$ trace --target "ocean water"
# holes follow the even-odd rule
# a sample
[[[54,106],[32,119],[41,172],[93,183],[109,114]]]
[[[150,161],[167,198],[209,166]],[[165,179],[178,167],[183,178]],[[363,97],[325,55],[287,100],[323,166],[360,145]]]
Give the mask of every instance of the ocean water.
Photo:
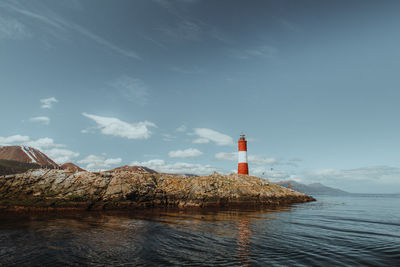
[[[231,210],[169,211],[156,210],[135,212],[89,213],[64,213],[60,214],[46,213],[17,215],[13,214],[0,214],[0,266],[172,266],[214,265],[223,266],[400,266],[400,195],[356,195],[343,197],[316,196],[318,201],[276,209],[253,210],[249,209]]]

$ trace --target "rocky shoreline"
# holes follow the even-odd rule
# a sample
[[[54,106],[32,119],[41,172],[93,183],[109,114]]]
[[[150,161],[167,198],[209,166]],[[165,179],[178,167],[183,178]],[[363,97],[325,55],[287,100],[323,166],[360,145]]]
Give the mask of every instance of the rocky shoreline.
[[[33,170],[20,174],[0,176],[0,210],[116,210],[152,208],[177,208],[181,209],[190,208],[221,207],[267,207],[278,206],[315,201],[312,197],[275,184],[266,180],[252,176],[232,174],[226,175],[215,173],[209,176],[191,177],[181,177],[174,175],[140,172],[127,168],[120,168],[111,171],[99,172],[72,172],[68,170],[46,169]]]

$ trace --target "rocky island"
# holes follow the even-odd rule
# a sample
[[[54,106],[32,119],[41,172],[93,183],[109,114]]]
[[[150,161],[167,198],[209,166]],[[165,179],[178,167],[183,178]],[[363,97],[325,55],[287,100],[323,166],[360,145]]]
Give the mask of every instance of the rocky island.
[[[146,168],[124,166],[113,170],[101,172],[88,172],[71,168],[61,169],[33,169],[23,173],[0,176],[0,209],[5,210],[61,210],[65,209],[78,210],[111,210],[162,207],[190,208],[195,207],[273,206],[314,201],[314,198],[254,176],[233,174],[225,175],[214,173],[208,176],[189,177],[151,172]]]

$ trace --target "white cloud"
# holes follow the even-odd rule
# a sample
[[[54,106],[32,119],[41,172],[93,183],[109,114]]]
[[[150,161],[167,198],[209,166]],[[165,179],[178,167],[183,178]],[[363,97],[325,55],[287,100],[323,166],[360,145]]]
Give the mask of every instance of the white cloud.
[[[86,169],[90,171],[106,170],[111,168],[114,164],[115,165],[122,163],[122,159],[120,158],[111,158],[107,159],[102,156],[90,155],[85,158],[77,162],[81,164],[86,164]]]
[[[101,133],[107,135],[111,135],[131,139],[147,139],[151,136],[151,132],[148,127],[157,127],[154,123],[146,121],[135,123],[130,123],[122,121],[117,118],[111,117],[106,117],[94,115],[83,113],[84,116],[93,120],[97,123],[99,129],[101,129]]]
[[[50,118],[45,116],[37,116],[39,117],[34,117],[30,118],[30,121],[35,122],[44,123],[42,124],[48,125],[50,122]]]
[[[30,137],[28,136],[16,135],[12,135],[14,136],[2,137],[0,135],[0,145],[4,145],[5,146],[14,144],[18,143],[17,144],[29,141],[30,139]]]
[[[177,136],[174,136],[170,134],[162,134],[164,142],[165,141],[172,141],[177,138],[175,137]]]
[[[188,128],[184,125],[182,125],[175,130],[178,132],[185,132],[187,129]]]
[[[59,164],[62,164],[67,162],[71,162],[72,160],[80,155],[78,152],[74,152],[70,150],[66,149],[54,148],[50,148],[52,149],[43,149],[42,152],[44,153],[54,161]]]
[[[248,162],[257,165],[275,165],[279,163],[277,159],[273,158],[265,158],[255,155],[248,155]],[[234,152],[228,153],[224,152],[220,152],[214,155],[215,159],[222,160],[238,161],[238,152]]]
[[[41,104],[41,108],[51,109],[54,103],[57,103],[58,101],[55,97],[52,97],[48,98],[40,99]]]
[[[109,84],[117,90],[125,99],[137,104],[143,105],[147,104],[148,90],[146,86],[142,80],[125,75],[124,75]]]
[[[23,143],[25,145],[33,147],[38,149],[42,149],[60,147],[65,147],[65,145],[61,144],[56,144],[53,139],[46,137],[44,138],[40,138],[36,140],[30,140]]]
[[[198,138],[194,140],[193,139],[193,143],[200,144],[205,144],[210,143],[210,139],[204,138]]]
[[[189,148],[184,150],[180,150],[170,151],[168,154],[168,156],[172,158],[190,158],[197,157],[203,154],[200,150],[192,148]]]
[[[200,137],[194,140],[193,139],[193,143],[197,143],[201,144],[208,143],[211,141],[216,143],[216,144],[221,146],[224,145],[233,145],[234,143],[232,137],[229,136],[218,132],[211,129],[203,128],[195,128],[194,130],[194,134],[198,135]]]
[[[147,161],[143,162],[135,161],[129,164],[135,166],[144,166],[162,173],[190,174],[203,175],[208,175],[214,172],[214,171],[223,172],[223,170],[218,169],[209,165],[205,165],[188,163],[181,162],[171,163],[167,163],[163,160],[159,159],[154,159]]]

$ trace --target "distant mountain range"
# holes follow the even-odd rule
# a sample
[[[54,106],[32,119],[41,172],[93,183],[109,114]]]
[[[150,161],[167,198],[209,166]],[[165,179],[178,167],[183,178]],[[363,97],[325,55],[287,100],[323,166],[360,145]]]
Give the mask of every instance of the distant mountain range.
[[[283,181],[277,182],[277,184],[283,187],[288,187],[296,191],[307,194],[308,195],[348,195],[352,193],[350,193],[339,189],[326,186],[320,183],[314,183],[306,185],[292,180],[286,180],[288,181]]]
[[[39,150],[32,147],[26,146],[0,146],[0,175],[7,175],[12,174],[23,173],[31,169],[47,168],[48,169],[61,169],[65,170],[69,172],[78,172],[87,171],[73,163],[70,162],[59,165],[55,162],[49,157]],[[144,173],[153,173],[151,174],[158,173],[153,170],[146,167],[140,166],[124,166],[113,169],[120,171],[130,171]]]

